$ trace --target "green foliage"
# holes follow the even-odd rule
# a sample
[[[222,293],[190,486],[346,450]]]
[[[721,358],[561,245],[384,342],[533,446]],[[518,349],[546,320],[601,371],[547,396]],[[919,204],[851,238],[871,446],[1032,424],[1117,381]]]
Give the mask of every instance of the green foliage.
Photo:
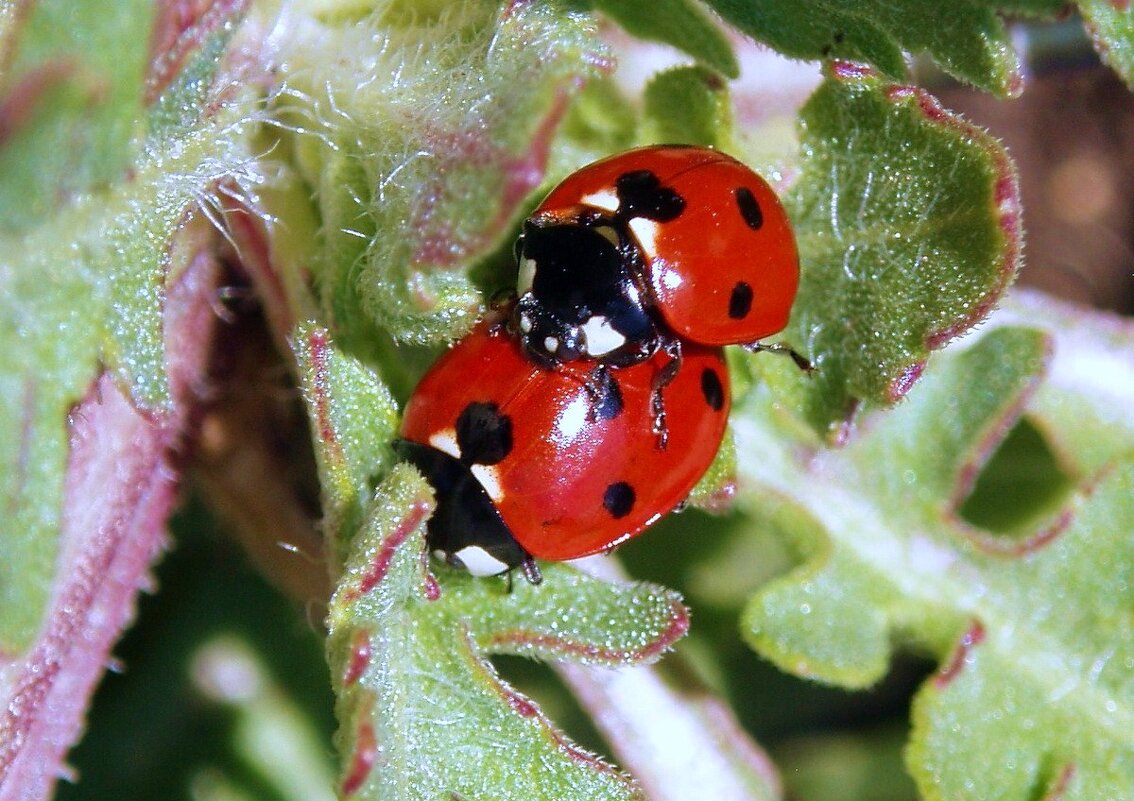
[[[19,81],[35,99],[21,127],[4,138],[0,156],[0,230],[13,231],[37,227],[57,211],[63,198],[70,198],[120,180],[137,155],[130,146],[144,112],[142,84],[155,5],[148,0],[129,0],[108,5],[71,3],[66,0],[40,1],[21,23],[19,42],[7,80],[10,85]],[[190,109],[199,109],[199,103],[188,103]]]
[[[981,319],[1014,276],[1020,256],[1019,210],[1014,171],[996,140],[941,108],[932,96],[913,88],[888,84],[869,71],[838,67],[801,110],[802,175],[785,200],[798,234],[802,271],[800,293],[786,337],[818,367],[811,378],[788,372],[812,423],[821,430],[846,419],[860,400],[886,405],[900,398],[920,373],[929,352]]]
[[[1130,87],[1134,87],[1134,10],[1129,3],[1112,0],[1079,0],[1078,6],[1096,47],[1104,61],[1111,66]]]
[[[371,370],[332,346],[328,332],[309,322],[299,327],[293,338],[293,346],[298,364],[301,385],[309,414],[323,496],[324,527],[339,561],[345,557],[350,535],[358,526],[377,477],[389,467],[392,456],[388,447],[397,430],[398,414],[396,404],[385,386]]]
[[[732,113],[731,100],[726,86],[717,75],[701,67],[678,67],[655,76],[645,89],[641,137],[642,141],[697,144],[732,151]]]
[[[687,627],[687,613],[675,594],[649,585],[619,586],[587,578],[563,566],[550,566],[538,588],[520,582],[509,589],[506,579],[482,580],[445,570],[438,583],[425,567],[422,532],[431,505],[429,488],[410,467],[397,467],[379,489],[330,607],[328,652],[338,696],[339,748],[344,760],[341,796],[406,801],[441,797],[490,798],[630,799],[640,797],[631,781],[571,743],[551,725],[536,704],[502,682],[485,656],[493,652],[612,665],[656,659]]]
[[[1134,660],[1127,633],[1134,615],[1129,544],[1134,522],[1128,503],[1134,463],[1121,456],[1063,496],[1059,511],[1036,523],[1020,538],[1008,538],[967,525],[957,514],[978,469],[1003,439],[1042,379],[1050,342],[1035,330],[998,327],[969,346],[942,357],[899,408],[864,422],[862,433],[844,448],[806,464],[785,460],[774,476],[761,466],[768,461],[748,459],[745,437],[738,442],[741,472],[774,489],[779,502],[758,514],[768,526],[798,544],[803,565],[757,591],[745,614],[745,634],[761,653],[792,672],[849,687],[866,687],[882,678],[895,642],[915,643],[944,661],[940,673],[919,692],[908,765],[927,798],[1035,798],[1064,783],[1063,798],[1125,797],[1133,792],[1134,743],[1124,722],[1133,710],[1129,666]],[[987,777],[982,792],[994,788],[991,796],[974,795],[973,776]]]
[[[899,79],[907,76],[903,52],[928,53],[951,75],[986,90],[1005,95],[1019,94],[1023,86],[1018,63],[1002,21],[997,17],[997,9],[1053,14],[1064,5],[1056,0],[1032,0],[1018,3],[983,0],[962,0],[950,3],[921,0],[894,3],[881,0],[809,0],[787,3],[776,0],[708,0],[709,5],[736,28],[788,55],[808,59],[838,59],[867,62],[891,78]]]
[[[9,229],[0,249],[0,347],[6,355],[0,393],[0,491],[7,500],[6,525],[0,533],[0,650],[19,654],[39,630],[54,571],[67,451],[66,416],[104,366],[112,371],[139,407],[158,413],[170,403],[162,334],[162,311],[171,237],[217,175],[238,176],[246,154],[236,104],[204,117],[197,82],[180,80],[167,87],[168,102],[197,110],[192,118],[152,118],[146,144],[133,153],[128,146],[141,119],[142,74],[133,42],[148,42],[149,14],[91,14],[75,32],[58,19],[72,4],[38,3],[26,24],[45,38],[13,69],[25,78],[39,66],[32,56],[53,57],[79,46],[98,63],[62,82],[48,94],[34,122],[5,139],[0,159],[32,159],[36,171],[4,168],[0,204],[9,227],[25,227],[18,235]],[[76,99],[77,86],[102,70],[114,87],[90,109]],[[203,50],[185,73],[215,73],[221,46]],[[119,47],[126,30],[135,30],[126,51]],[[223,30],[211,37],[223,44],[230,34]],[[46,214],[44,204],[69,203]],[[48,131],[46,143],[39,140],[39,125]],[[63,145],[63,135],[80,138]]]
[[[268,243],[263,276],[285,288],[272,320],[291,341],[312,426],[332,575],[342,578],[330,606],[327,654],[338,699],[341,795],[369,798],[638,798],[634,782],[575,745],[529,699],[500,679],[488,657],[496,653],[613,666],[656,659],[685,632],[689,615],[674,591],[599,581],[553,564],[539,587],[431,569],[420,534],[432,503],[428,487],[387,448],[399,421],[390,390],[412,381],[418,362],[394,343],[436,344],[465,332],[503,269],[511,230],[543,182],[590,158],[645,141],[693,141],[736,152],[759,132],[735,131],[725,77],[739,72],[728,37],[708,10],[791,56],[827,60],[827,79],[801,111],[799,161],[781,166],[794,181],[785,199],[799,233],[804,274],[799,302],[785,337],[819,368],[808,378],[785,361],[733,353],[736,451],[728,443],[691,500],[712,508],[737,490],[733,527],[765,538],[689,568],[728,605],[789,546],[799,563],[757,589],[744,611],[744,638],[784,671],[844,688],[870,687],[884,676],[896,646],[929,653],[943,665],[917,696],[907,767],[928,799],[1134,797],[1134,672],[1131,544],[1134,430],[1121,377],[1131,372],[1133,333],[1018,299],[979,337],[931,357],[931,353],[982,320],[1014,277],[1022,245],[1013,167],[999,144],[916,88],[889,82],[906,76],[905,53],[927,53],[954,76],[1002,96],[1020,91],[1020,72],[998,13],[1054,14],[1056,0],[933,2],[590,0],[530,3],[333,1],[291,7],[275,30],[264,22],[276,9],[253,9],[272,45],[240,56],[276,59],[250,84],[221,73],[233,27],[210,28],[156,98],[146,75],[153,4],[128,0],[102,7],[43,0],[0,4],[0,289],[0,495],[6,502],[0,552],[0,650],[18,660],[35,636],[54,587],[67,455],[67,414],[102,369],[111,370],[138,408],[159,417],[171,404],[163,328],[165,285],[182,265],[175,235],[190,215],[215,211],[218,184],[263,217]],[[613,64],[592,9],[640,37],[676,46],[697,62],[653,77],[639,105],[608,78]],[[1087,0],[1079,4],[1103,56],[1131,84],[1131,13],[1126,4]],[[253,793],[249,786],[193,787],[211,797]],[[231,260],[251,257],[234,237]],[[255,723],[251,702],[235,714]],[[10,734],[0,726],[0,761]]]
[[[155,570],[161,593],[141,599],[138,619],[115,649],[115,656],[127,669],[107,676],[86,719],[93,736],[83,739],[68,758],[80,780],[58,784],[55,797],[62,801],[115,798],[128,788],[131,799],[256,799],[260,801],[330,801],[336,767],[329,744],[334,728],[330,679],[323,656],[323,636],[314,626],[297,625],[297,607],[257,571],[225,528],[195,498],[169,522],[177,545]]]
[[[295,146],[305,176],[313,187],[323,222],[317,280],[327,321],[344,349],[365,351],[368,327],[376,322],[401,342],[434,343],[455,338],[469,329],[480,310],[481,294],[465,271],[499,246],[503,234],[541,178],[554,128],[581,80],[596,74],[605,56],[588,16],[566,12],[558,3],[522,3],[501,10],[494,4],[461,0],[433,14],[401,12],[398,6],[358,19],[339,19],[317,28],[309,38],[288,43],[286,56],[291,68],[277,100],[277,113],[297,129]],[[334,51],[335,60],[320,57]]]
[[[663,42],[671,45],[694,57],[701,65],[729,78],[739,77],[739,67],[729,42],[719,25],[710,17],[696,0],[590,0],[589,4],[614,19],[629,33],[641,39]]]

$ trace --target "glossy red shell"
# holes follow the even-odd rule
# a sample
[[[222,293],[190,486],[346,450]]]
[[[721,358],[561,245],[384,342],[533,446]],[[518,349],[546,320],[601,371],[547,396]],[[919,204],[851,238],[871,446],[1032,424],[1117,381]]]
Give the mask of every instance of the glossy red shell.
[[[786,326],[799,282],[798,251],[790,222],[773,189],[755,172],[726,154],[710,149],[691,146],[651,146],[628,151],[583,167],[554,188],[532,215],[572,221],[585,208],[613,211],[610,204],[618,177],[641,170],[652,171],[665,186],[673,188],[685,201],[685,209],[673,220],[656,224],[650,243],[637,236],[646,261],[646,282],[661,315],[676,335],[688,340],[715,345],[749,343],[780,331]],[[751,290],[751,306],[742,317],[730,316],[730,305],[737,282],[747,283]],[[760,225],[753,229],[738,206],[737,190],[747,189],[759,210]]]
[[[662,450],[652,429],[651,402],[654,378],[670,359],[660,352],[649,361],[612,371],[621,393],[622,411],[608,420],[594,415],[594,400],[587,388],[591,368],[570,363],[553,370],[539,367],[526,358],[515,338],[484,323],[448,351],[425,375],[405,409],[401,434],[406,440],[436,447],[437,438],[453,440],[456,419],[470,403],[495,403],[512,421],[513,450],[491,469],[496,487],[485,486],[514,538],[534,557],[562,561],[606,550],[635,535],[682,502],[713,461],[724,434],[730,403],[728,375],[721,348],[686,344],[680,372],[662,392],[668,419],[668,446]],[[603,503],[607,492],[621,481],[633,488],[634,502],[625,515],[615,518]]]

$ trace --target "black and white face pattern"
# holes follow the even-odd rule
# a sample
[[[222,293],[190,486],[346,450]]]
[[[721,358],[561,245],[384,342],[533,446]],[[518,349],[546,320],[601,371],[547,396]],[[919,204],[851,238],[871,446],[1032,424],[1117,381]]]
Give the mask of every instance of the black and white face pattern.
[[[437,507],[427,526],[428,547],[445,561],[476,576],[496,575],[530,561],[530,557],[515,539],[501,517],[496,505],[502,498],[496,467],[513,449],[512,420],[493,403],[470,403],[462,412],[453,428],[440,431],[432,436],[428,446],[399,440],[396,446],[399,453],[421,470],[436,491]]]
[[[527,221],[516,251],[519,263],[517,287],[519,298],[514,316],[515,326],[528,352],[549,364],[589,357],[624,366],[648,358],[655,350],[658,333],[642,283],[642,256],[652,254],[658,224],[677,218],[685,208],[685,200],[648,170],[626,173],[617,180],[614,192],[596,194],[583,199],[596,210],[593,218],[569,223],[558,221],[541,226],[538,216]]]
[[[627,242],[609,225],[552,224],[542,227],[529,220],[519,245],[519,297],[514,314],[514,325],[527,351],[550,364],[590,357],[615,361],[628,354],[627,364],[638,359],[639,343],[657,336],[654,323],[647,311],[629,259]]]

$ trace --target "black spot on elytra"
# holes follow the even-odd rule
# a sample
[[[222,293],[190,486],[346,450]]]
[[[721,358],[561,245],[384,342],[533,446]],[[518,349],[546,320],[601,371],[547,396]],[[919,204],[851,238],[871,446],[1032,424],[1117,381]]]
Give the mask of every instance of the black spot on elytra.
[[[461,462],[469,465],[473,464],[492,465],[498,463],[508,455],[513,447],[512,424],[510,417],[501,413],[496,403],[473,402],[467,405],[461,413],[456,423],[456,433]]]
[[[725,395],[721,380],[717,372],[711,368],[705,368],[702,373],[701,378],[701,389],[706,403],[715,411],[721,411],[724,405]]]
[[[603,500],[603,507],[616,519],[624,517],[632,510],[636,497],[635,493],[630,484],[624,481],[620,481],[609,485],[604,493]]]
[[[622,174],[616,181],[616,192],[619,200],[618,215],[627,220],[639,217],[659,222],[667,222],[677,218],[684,210],[686,203],[685,199],[670,187],[662,186],[656,174],[648,170],[639,170]]]
[[[764,220],[762,211],[752,191],[746,187],[739,187],[734,192],[735,199],[742,218],[748,227],[754,230],[758,230],[762,227]]]
[[[750,312],[754,295],[751,285],[743,281],[739,281],[734,287],[730,295],[728,312],[729,318],[739,320],[745,318]]]

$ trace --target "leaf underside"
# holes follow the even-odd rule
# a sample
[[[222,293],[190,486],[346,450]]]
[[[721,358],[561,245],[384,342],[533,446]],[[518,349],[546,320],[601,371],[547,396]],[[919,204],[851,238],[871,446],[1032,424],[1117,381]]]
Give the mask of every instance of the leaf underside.
[[[800,292],[785,337],[817,367],[813,375],[763,361],[767,378],[793,393],[813,426],[837,435],[859,404],[888,405],[899,399],[914,384],[931,352],[984,318],[1016,273],[1021,251],[1018,194],[1013,166],[1001,146],[987,134],[943,109],[932,96],[917,88],[887,83],[870,70],[848,64],[835,64],[828,79],[804,106],[801,115],[802,173],[785,200],[798,236],[802,274]]]
[[[1124,797],[1134,791],[1134,738],[1127,723],[1134,710],[1130,629],[1134,624],[1134,560],[1128,547],[1134,522],[1129,505],[1134,461],[1120,449],[1100,469],[1081,477],[1053,512],[1010,535],[978,529],[958,515],[976,473],[1024,412],[1044,426],[1042,408],[1028,405],[1038,391],[1041,396],[1051,340],[1036,330],[999,326],[965,348],[948,350],[899,408],[864,422],[861,433],[842,450],[826,453],[805,466],[788,457],[773,475],[744,457],[754,442],[737,431],[741,476],[773,488],[779,501],[756,513],[764,525],[797,543],[803,565],[759,590],[745,611],[744,632],[756,649],[789,671],[846,687],[867,687],[884,675],[894,643],[912,643],[939,656],[943,667],[918,693],[908,764],[927,799],[980,798],[1028,799],[1061,792],[1060,798]],[[1126,454],[1134,453],[1128,431]],[[979,788],[973,776],[987,777]]]

